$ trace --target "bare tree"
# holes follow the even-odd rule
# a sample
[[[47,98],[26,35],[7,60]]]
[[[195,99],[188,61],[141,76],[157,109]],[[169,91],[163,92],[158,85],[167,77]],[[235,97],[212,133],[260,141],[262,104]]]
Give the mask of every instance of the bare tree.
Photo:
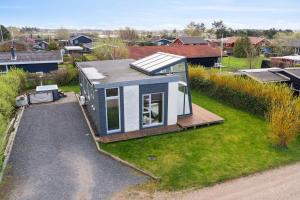
[[[64,28],[61,28],[57,30],[56,34],[56,38],[60,40],[65,40],[69,39],[70,35],[70,34],[69,30]]]
[[[119,32],[120,38],[123,40],[133,41],[137,39],[138,39],[138,35],[137,31],[128,27],[123,28],[125,29],[120,29]]]

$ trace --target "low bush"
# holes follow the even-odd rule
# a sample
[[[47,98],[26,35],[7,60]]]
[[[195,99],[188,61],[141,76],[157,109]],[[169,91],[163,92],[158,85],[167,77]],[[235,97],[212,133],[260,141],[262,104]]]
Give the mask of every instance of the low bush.
[[[287,85],[281,84],[262,84],[254,80],[226,73],[222,73],[212,70],[208,70],[198,67],[189,67],[189,76],[191,83],[191,87],[195,89],[200,90],[208,95],[233,106],[265,117],[269,123],[269,137],[275,145],[282,147],[286,147],[291,140],[296,136],[300,129],[300,101],[298,97],[294,97],[293,93]]]
[[[0,167],[1,167],[3,156],[3,152],[6,142],[6,137],[5,132],[7,128],[8,123],[11,117],[14,112],[15,105],[15,101],[16,97],[19,93],[20,92],[26,88],[27,84],[27,82],[26,73],[19,69],[12,69],[6,74],[1,74],[0,77],[0,158],[1,156],[0,163]]]
[[[78,70],[75,68],[63,68],[54,73],[53,74],[54,79],[55,83],[59,85],[60,86],[69,85],[73,85],[78,84]]]

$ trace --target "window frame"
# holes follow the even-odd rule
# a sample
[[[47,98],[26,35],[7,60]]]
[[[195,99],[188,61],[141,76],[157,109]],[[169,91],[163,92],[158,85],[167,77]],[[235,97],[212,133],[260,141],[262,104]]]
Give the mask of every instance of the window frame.
[[[121,106],[120,101],[120,88],[118,87],[114,87],[112,88],[105,88],[105,105],[106,109],[105,107],[106,119],[106,128],[107,134],[116,133],[120,132],[121,130],[121,111],[120,104]],[[117,129],[109,130],[108,127],[108,114],[107,110],[108,112],[107,102],[110,100],[115,100],[117,99],[118,101],[118,107],[119,123],[119,128]],[[109,90],[110,89],[118,89],[118,94],[117,96],[113,96],[107,97],[107,90]]]
[[[151,93],[143,94],[142,97],[142,111],[141,122],[142,128],[146,128],[151,127],[163,125],[165,120],[164,119],[164,114],[165,116],[164,110],[164,106],[165,96],[164,98],[165,92],[154,92],[156,93]],[[151,120],[148,122],[150,122],[149,124],[145,124],[144,126],[143,122],[143,118],[144,114],[149,114],[150,119],[151,119],[151,109],[152,95],[155,94],[162,94],[162,122],[158,123],[152,123]],[[144,112],[144,98],[145,96],[149,96],[149,110],[146,112]]]

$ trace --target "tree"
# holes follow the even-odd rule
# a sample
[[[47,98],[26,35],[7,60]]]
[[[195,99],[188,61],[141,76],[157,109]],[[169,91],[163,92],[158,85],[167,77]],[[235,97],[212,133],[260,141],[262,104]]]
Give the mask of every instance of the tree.
[[[192,36],[202,36],[206,29],[205,25],[204,23],[200,23],[190,22],[187,26],[185,30],[184,31],[187,35]]]
[[[61,28],[57,30],[56,33],[56,38],[60,40],[68,40],[70,38],[70,34],[69,30],[64,28]]]
[[[98,58],[96,59],[103,60],[121,59],[128,58],[129,53],[126,45],[123,41],[116,39],[106,39],[108,40],[104,41],[95,44],[95,48],[93,52],[93,55]]]
[[[212,24],[212,28],[214,31],[217,37],[217,38],[221,38],[222,36],[225,37],[229,36],[227,29],[222,20],[218,21],[214,21]]]
[[[138,39],[138,34],[136,30],[132,29],[129,27],[125,27],[124,29],[120,29],[119,32],[120,37],[122,40],[133,41],[137,39]]]
[[[247,56],[247,54],[246,51],[244,50],[249,48],[251,44],[249,38],[247,37],[240,37],[236,42],[234,46],[233,52],[233,56],[239,58],[246,58]]]
[[[279,55],[287,55],[295,53],[293,47],[290,47],[289,43],[291,43],[295,40],[296,40],[300,39],[300,33],[294,32],[296,33],[290,32],[279,32],[275,34],[274,39],[272,43],[272,48],[273,52]]]
[[[59,45],[55,42],[51,41],[48,46],[48,50],[58,50],[59,49]]]
[[[0,41],[3,41],[11,39],[11,35],[9,31],[5,26],[1,25],[0,26]]]

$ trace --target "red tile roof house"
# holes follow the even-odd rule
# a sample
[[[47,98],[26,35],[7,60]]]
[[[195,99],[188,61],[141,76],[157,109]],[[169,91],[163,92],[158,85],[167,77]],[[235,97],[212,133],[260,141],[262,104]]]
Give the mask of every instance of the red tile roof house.
[[[232,52],[235,45],[235,44],[240,37],[228,37],[223,39],[224,47],[225,51],[226,49],[228,53],[230,53]],[[260,37],[248,37],[250,41],[251,44],[257,47],[260,47],[265,46],[270,44],[270,41],[264,38]]]
[[[221,49],[217,47],[212,47],[208,45],[177,45],[175,46],[140,46],[128,47],[129,51],[129,58],[138,59],[140,59],[155,53],[159,52],[163,52],[182,56],[186,57],[188,63],[196,65],[201,65],[207,67],[213,67],[215,63],[219,62],[218,61],[221,56]]]

